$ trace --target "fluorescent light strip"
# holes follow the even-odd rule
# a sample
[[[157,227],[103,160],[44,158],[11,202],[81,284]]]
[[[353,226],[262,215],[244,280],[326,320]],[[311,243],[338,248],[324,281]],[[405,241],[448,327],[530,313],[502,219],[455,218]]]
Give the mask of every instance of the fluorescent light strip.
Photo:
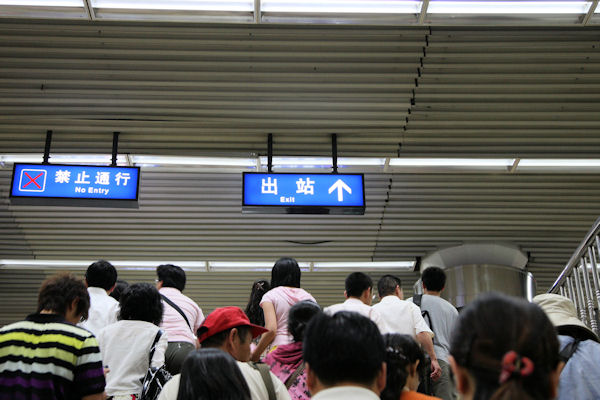
[[[273,157],[273,167],[290,168],[332,168],[332,157]],[[338,160],[338,167],[351,166],[381,166],[385,165],[386,158],[362,157],[340,157]],[[266,166],[268,163],[268,158],[263,156],[259,158],[261,165]]]
[[[119,269],[135,269],[152,270],[162,264],[175,264],[187,270],[216,271],[270,271],[276,261],[182,261],[116,260],[110,262]],[[298,262],[302,271],[317,270],[339,270],[339,271],[360,269],[364,270],[385,269],[391,269],[414,270],[415,260],[407,261],[365,262]],[[96,260],[71,260],[5,259],[0,261],[0,268],[17,269],[37,268],[66,269],[84,269]]]
[[[493,159],[461,158],[394,158],[390,160],[390,166],[408,166],[415,167],[419,166],[426,167],[450,166],[469,167],[475,167],[479,166],[484,167],[508,167],[513,165],[515,160],[513,159]]]
[[[84,7],[83,0],[0,0],[0,6],[6,5],[15,6],[30,6],[37,7],[35,6],[46,7]]]
[[[314,270],[343,270],[347,269],[351,270],[356,269],[368,270],[381,269],[391,269],[414,270],[415,264],[415,260],[411,261],[399,261],[377,262],[315,262],[313,265]]]
[[[208,266],[211,271],[270,271],[275,263],[274,259],[273,261],[259,261],[255,262],[233,261],[209,261]],[[310,271],[310,263],[304,262],[299,262],[298,265],[302,271]]]
[[[538,167],[600,167],[600,159],[521,159],[517,168]]]
[[[592,3],[589,1],[455,1],[433,0],[429,2],[427,14],[586,14]]]
[[[353,14],[357,13],[364,14],[414,14],[419,13],[422,5],[421,1],[399,0],[378,1],[374,0],[367,1],[361,0],[263,0],[261,6],[261,11],[265,12],[282,13],[320,13]]]
[[[93,0],[92,4],[94,8],[117,9],[154,10],[171,10],[194,11],[215,11],[238,12],[251,12],[255,9],[253,1],[233,0],[217,0],[213,1],[207,0],[176,0],[172,1],[152,0]]]
[[[112,159],[112,155],[104,154],[54,154],[50,156],[49,162],[53,164],[102,164],[107,165],[111,163]],[[43,154],[5,154],[0,156],[0,162],[7,163],[41,163],[43,160]],[[122,165],[126,165],[127,159],[125,155],[117,155],[117,164]]]
[[[17,267],[30,268],[39,268],[48,267],[60,269],[86,268],[97,260],[44,260],[34,259],[30,260],[16,259],[8,259],[4,260],[0,260],[0,267],[5,267],[13,268]],[[206,270],[207,266],[207,262],[203,261],[146,261],[116,260],[110,262],[118,268],[123,269],[154,269],[159,265],[173,263],[185,269],[199,269]]]
[[[140,166],[149,166],[189,165],[213,167],[234,167],[256,169],[258,163],[265,168],[267,164],[267,157],[262,156],[258,158],[212,157],[188,157],[144,155],[118,155],[117,160],[117,165],[127,165],[128,157],[132,164]],[[517,159],[504,158],[421,158],[402,157],[389,159],[389,167],[420,167],[424,168],[449,167],[463,167],[467,168],[478,167],[497,167],[508,168],[513,166]],[[600,158],[598,159],[519,159],[518,169],[527,168],[595,168],[600,167]],[[332,160],[328,157],[281,157],[273,157],[273,166],[277,168],[332,168]],[[50,158],[51,164],[87,164],[110,165],[112,158],[110,154],[53,154]],[[338,162],[339,167],[353,166],[376,167],[383,167],[386,163],[386,158],[368,157],[339,157]],[[0,154],[0,163],[40,163],[44,160],[42,154],[22,153],[24,154]]]
[[[250,158],[209,157],[191,157],[167,156],[133,155],[131,157],[133,164],[150,165],[193,165],[216,166],[226,166],[249,167],[256,167],[256,159]]]

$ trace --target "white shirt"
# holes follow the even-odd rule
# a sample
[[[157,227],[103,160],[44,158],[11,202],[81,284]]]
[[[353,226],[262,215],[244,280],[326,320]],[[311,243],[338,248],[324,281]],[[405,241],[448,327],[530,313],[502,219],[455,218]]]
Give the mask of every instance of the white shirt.
[[[312,396],[312,400],[379,400],[379,396],[374,392],[365,388],[354,386],[338,386],[319,391],[316,395]]]
[[[107,294],[106,290],[98,287],[88,287],[88,291],[90,298],[90,307],[88,313],[88,319],[82,322],[78,325],[92,332],[97,337],[101,330],[107,326],[116,322],[119,311],[119,302]]]
[[[402,300],[398,297],[394,295],[389,295],[382,298],[380,302],[372,307],[379,312],[386,324],[390,333],[406,334],[411,336],[416,339],[416,335],[422,332],[429,332],[433,338],[433,333],[422,316],[421,311],[414,303]]]
[[[347,311],[356,312],[372,320],[378,327],[382,335],[388,333],[389,330],[385,322],[379,312],[372,307],[355,298],[348,298],[345,302],[333,305],[325,308],[324,312],[331,316],[340,311]]]
[[[141,380],[147,372],[149,365],[149,354],[159,327],[148,322],[136,320],[122,320],[108,326],[99,333],[98,340],[104,366],[109,368],[110,372],[106,376],[106,392],[107,396],[141,394],[142,384]],[[168,345],[168,337],[164,331],[158,342],[152,361],[152,366],[158,367],[164,364],[166,349]]]
[[[255,369],[246,363],[237,361],[237,363],[249,387],[252,400],[268,400],[268,393],[259,371]],[[180,374],[177,374],[165,384],[159,396],[158,400],[176,400],[178,395],[178,390],[180,382]],[[273,382],[277,400],[290,400],[290,397],[286,387],[273,373],[269,373]]]

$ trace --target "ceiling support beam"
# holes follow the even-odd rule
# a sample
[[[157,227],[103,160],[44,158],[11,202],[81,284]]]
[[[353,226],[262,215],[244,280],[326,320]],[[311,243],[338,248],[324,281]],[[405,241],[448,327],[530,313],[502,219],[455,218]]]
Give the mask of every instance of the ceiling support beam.
[[[515,158],[515,160],[512,166],[508,167],[508,172],[511,174],[513,174],[517,172],[517,169],[520,162],[520,158]]]
[[[422,5],[421,12],[419,16],[418,23],[420,25],[424,24],[425,16],[426,18],[428,8],[429,0],[423,0]]]
[[[93,21],[97,19],[96,18],[94,10],[92,3],[92,0],[85,0],[83,1],[85,10],[88,16],[89,20]]]
[[[598,4],[598,0],[594,0],[591,5],[589,9],[587,14],[585,16],[582,21],[582,25],[585,26],[586,26],[593,15],[594,14]]]
[[[261,7],[261,0],[254,0],[254,23],[259,24],[260,24],[262,19],[261,12],[262,14]]]

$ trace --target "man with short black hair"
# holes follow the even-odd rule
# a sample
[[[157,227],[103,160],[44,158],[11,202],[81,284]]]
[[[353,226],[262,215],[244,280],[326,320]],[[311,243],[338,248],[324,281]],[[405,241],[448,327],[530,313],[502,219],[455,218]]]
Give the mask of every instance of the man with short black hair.
[[[114,298],[110,297],[110,293],[114,290],[117,278],[117,272],[114,266],[109,262],[104,260],[100,260],[91,264],[87,269],[85,276],[85,280],[90,298],[90,306],[88,319],[80,323],[80,326],[89,330],[97,336],[103,328],[117,321],[119,310],[119,303]]]
[[[433,381],[433,392],[436,397],[440,397],[444,400],[452,400],[456,398],[454,384],[448,359],[450,345],[449,343],[452,332],[458,318],[458,312],[454,306],[447,301],[441,298],[441,293],[445,287],[446,279],[446,273],[439,267],[431,266],[423,270],[421,278],[424,293],[420,298],[421,302],[420,307],[423,312],[426,312],[429,317],[431,328],[435,336],[434,345],[435,353],[442,371],[439,379]],[[415,297],[407,300],[414,303]]]
[[[386,379],[385,349],[383,340],[377,327],[371,320],[357,313],[341,311],[331,316],[324,314],[318,314],[313,317],[306,330],[303,345],[303,356],[307,377],[307,385],[313,400],[331,400],[335,399],[350,400],[377,400],[385,385]]]
[[[50,277],[43,282],[39,292],[37,312],[28,316],[25,321],[13,323],[0,329],[0,400],[19,399],[40,399],[49,400],[68,399],[99,400],[104,399],[105,380],[100,351],[95,336],[87,330],[74,325],[88,315],[89,303],[89,295],[83,282],[68,273]]]
[[[340,311],[349,311],[356,312],[372,320],[377,326],[382,334],[388,333],[388,328],[378,311],[371,307],[372,301],[372,289],[373,283],[371,278],[367,275],[361,272],[353,272],[346,277],[345,284],[345,290],[344,294],[346,298],[346,302],[335,304],[325,308],[324,312],[330,316]]]
[[[438,363],[433,344],[433,333],[421,315],[421,310],[414,303],[403,300],[403,292],[401,286],[401,281],[397,276],[387,274],[380,278],[377,285],[380,302],[372,307],[381,314],[389,330],[389,333],[406,334],[411,336],[419,342],[429,357],[431,362],[431,379],[436,380],[441,376],[441,369]]]
[[[248,363],[251,354],[250,347],[253,338],[267,331],[267,329],[251,323],[245,313],[238,307],[224,307],[216,309],[207,316],[197,333],[202,348],[216,348],[228,353],[238,361],[238,365],[248,384],[252,400],[269,400],[269,390],[266,379],[270,377],[274,399],[279,400],[289,400],[290,398],[286,387],[275,375],[269,372],[269,366],[263,363],[263,372]],[[173,377],[164,387],[158,400],[177,400],[180,378],[179,374]]]
[[[197,347],[197,339],[195,333],[204,319],[202,311],[195,301],[182,294],[186,283],[186,275],[184,269],[171,264],[165,264],[157,267],[157,282],[156,286],[162,296],[164,308],[163,320],[160,326],[166,331],[169,342],[165,357],[165,364],[168,371],[174,375],[179,373],[184,360],[188,353]]]

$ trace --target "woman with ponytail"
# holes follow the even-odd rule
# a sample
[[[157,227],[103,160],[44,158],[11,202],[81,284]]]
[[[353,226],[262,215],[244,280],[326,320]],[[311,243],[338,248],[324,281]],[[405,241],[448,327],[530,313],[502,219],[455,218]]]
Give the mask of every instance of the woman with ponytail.
[[[385,359],[387,367],[386,386],[381,394],[381,400],[439,400],[439,398],[425,395],[415,391],[419,385],[419,377],[426,367],[425,358],[424,354],[419,345],[410,335],[392,334],[387,334],[383,336],[385,345],[386,353]]]
[[[482,296],[466,307],[461,313],[451,341],[450,363],[456,376],[457,388],[465,400],[507,400],[511,399],[528,400],[546,400],[556,398],[560,366],[558,340],[553,326],[541,308],[527,301],[495,293]]]

